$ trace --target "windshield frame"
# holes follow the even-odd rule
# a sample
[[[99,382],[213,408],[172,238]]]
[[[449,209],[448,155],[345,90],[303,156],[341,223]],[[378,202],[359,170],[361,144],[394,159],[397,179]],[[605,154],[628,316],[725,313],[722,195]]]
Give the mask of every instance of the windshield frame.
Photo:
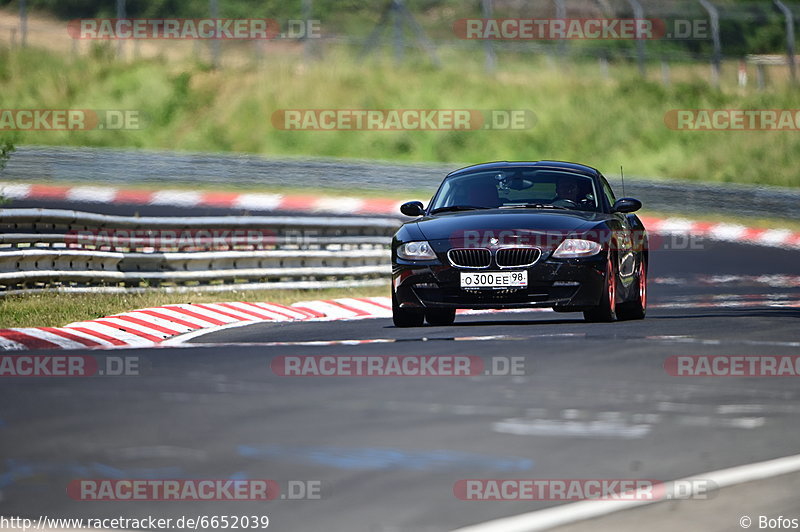
[[[531,166],[500,167],[487,169],[483,168],[464,173],[459,173],[446,176],[440,184],[436,192],[429,202],[425,212],[426,216],[435,216],[439,214],[452,214],[452,212],[465,212],[463,211],[456,211],[432,214],[433,210],[450,206],[446,204],[438,205],[440,198],[449,182],[454,179],[467,178],[479,174],[521,172],[541,172],[566,174],[581,179],[588,179],[591,183],[595,205],[595,209],[565,209],[565,211],[557,210],[562,212],[606,213],[609,208],[604,194],[596,176],[566,168],[557,166]],[[491,209],[504,209],[500,206]],[[485,207],[478,210],[485,210]]]

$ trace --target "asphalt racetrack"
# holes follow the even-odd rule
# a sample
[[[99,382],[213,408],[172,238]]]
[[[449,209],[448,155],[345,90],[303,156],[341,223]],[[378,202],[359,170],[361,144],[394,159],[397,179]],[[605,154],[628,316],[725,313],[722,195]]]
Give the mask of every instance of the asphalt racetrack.
[[[70,378],[4,379],[0,388],[0,505],[3,515],[69,517],[270,516],[270,531],[401,532],[442,531],[566,503],[562,501],[465,501],[455,497],[453,487],[461,479],[545,478],[554,479],[672,479],[799,453],[800,390],[794,377],[678,377],[667,374],[664,361],[675,355],[798,355],[800,344],[800,284],[797,280],[800,252],[705,240],[700,249],[661,249],[651,252],[650,310],[644,321],[586,325],[578,314],[523,312],[461,316],[451,327],[394,328],[389,319],[290,323],[262,323],[205,334],[183,346],[84,353],[102,358],[108,356],[138,357],[140,376]],[[480,375],[465,377],[289,377],[276,375],[269,364],[277,357],[291,355],[475,355],[491,366],[493,357],[522,357],[525,375]],[[67,495],[69,481],[87,479],[273,479],[280,485],[282,497],[269,501],[80,501]],[[759,510],[746,493],[735,501],[735,510],[706,513],[716,530],[739,530],[739,514]],[[299,485],[318,487],[318,497],[291,501],[290,482],[297,495]],[[783,514],[800,516],[800,503],[795,495]]]

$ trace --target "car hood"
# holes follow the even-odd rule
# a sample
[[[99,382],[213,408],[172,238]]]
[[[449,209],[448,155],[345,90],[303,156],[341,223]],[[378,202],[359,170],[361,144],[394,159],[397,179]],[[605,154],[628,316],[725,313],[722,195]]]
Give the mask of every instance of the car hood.
[[[547,211],[539,209],[511,210],[492,209],[492,210],[469,211],[424,217],[416,222],[418,228],[427,240],[451,240],[456,236],[468,232],[499,233],[503,231],[568,234],[586,231],[607,220],[610,215],[602,213],[595,213],[584,211]]]

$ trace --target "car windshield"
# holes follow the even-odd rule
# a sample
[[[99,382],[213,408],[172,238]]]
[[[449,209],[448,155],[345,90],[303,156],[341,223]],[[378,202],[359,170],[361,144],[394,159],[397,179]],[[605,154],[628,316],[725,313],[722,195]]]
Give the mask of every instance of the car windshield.
[[[520,167],[521,168],[487,170],[450,177],[443,182],[431,205],[431,212],[439,212],[468,210],[472,208],[531,209],[563,209],[599,212],[599,204],[595,181],[590,177],[564,170]]]

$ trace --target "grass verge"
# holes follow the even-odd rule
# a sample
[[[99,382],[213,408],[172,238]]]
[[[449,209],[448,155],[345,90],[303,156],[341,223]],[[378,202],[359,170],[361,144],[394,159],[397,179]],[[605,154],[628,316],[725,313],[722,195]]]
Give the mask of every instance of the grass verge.
[[[592,60],[560,66],[537,57],[508,58],[501,71],[489,76],[471,53],[443,50],[441,70],[411,61],[400,66],[384,60],[359,61],[344,49],[328,48],[325,60],[302,65],[293,57],[274,57],[257,64],[214,70],[201,63],[186,62],[177,64],[151,58],[119,63],[111,57],[75,57],[33,49],[7,51],[0,47],[0,81],[3,85],[3,106],[8,109],[122,109],[139,111],[143,117],[141,130],[18,131],[17,144],[115,147],[327,157],[466,164],[494,160],[558,159],[585,162],[615,176],[621,163],[629,175],[664,176],[687,180],[800,186],[800,174],[796,172],[800,141],[796,131],[690,131],[669,129],[664,117],[676,109],[800,109],[800,92],[779,85],[762,92],[752,89],[715,88],[706,81],[708,65],[675,66],[673,81],[668,87],[653,79],[640,79],[634,64],[613,65],[614,78],[606,79]],[[275,112],[286,109],[428,109],[531,110],[536,118],[532,128],[515,130],[284,130],[272,122]],[[725,76],[734,76],[736,70],[725,64]]]

